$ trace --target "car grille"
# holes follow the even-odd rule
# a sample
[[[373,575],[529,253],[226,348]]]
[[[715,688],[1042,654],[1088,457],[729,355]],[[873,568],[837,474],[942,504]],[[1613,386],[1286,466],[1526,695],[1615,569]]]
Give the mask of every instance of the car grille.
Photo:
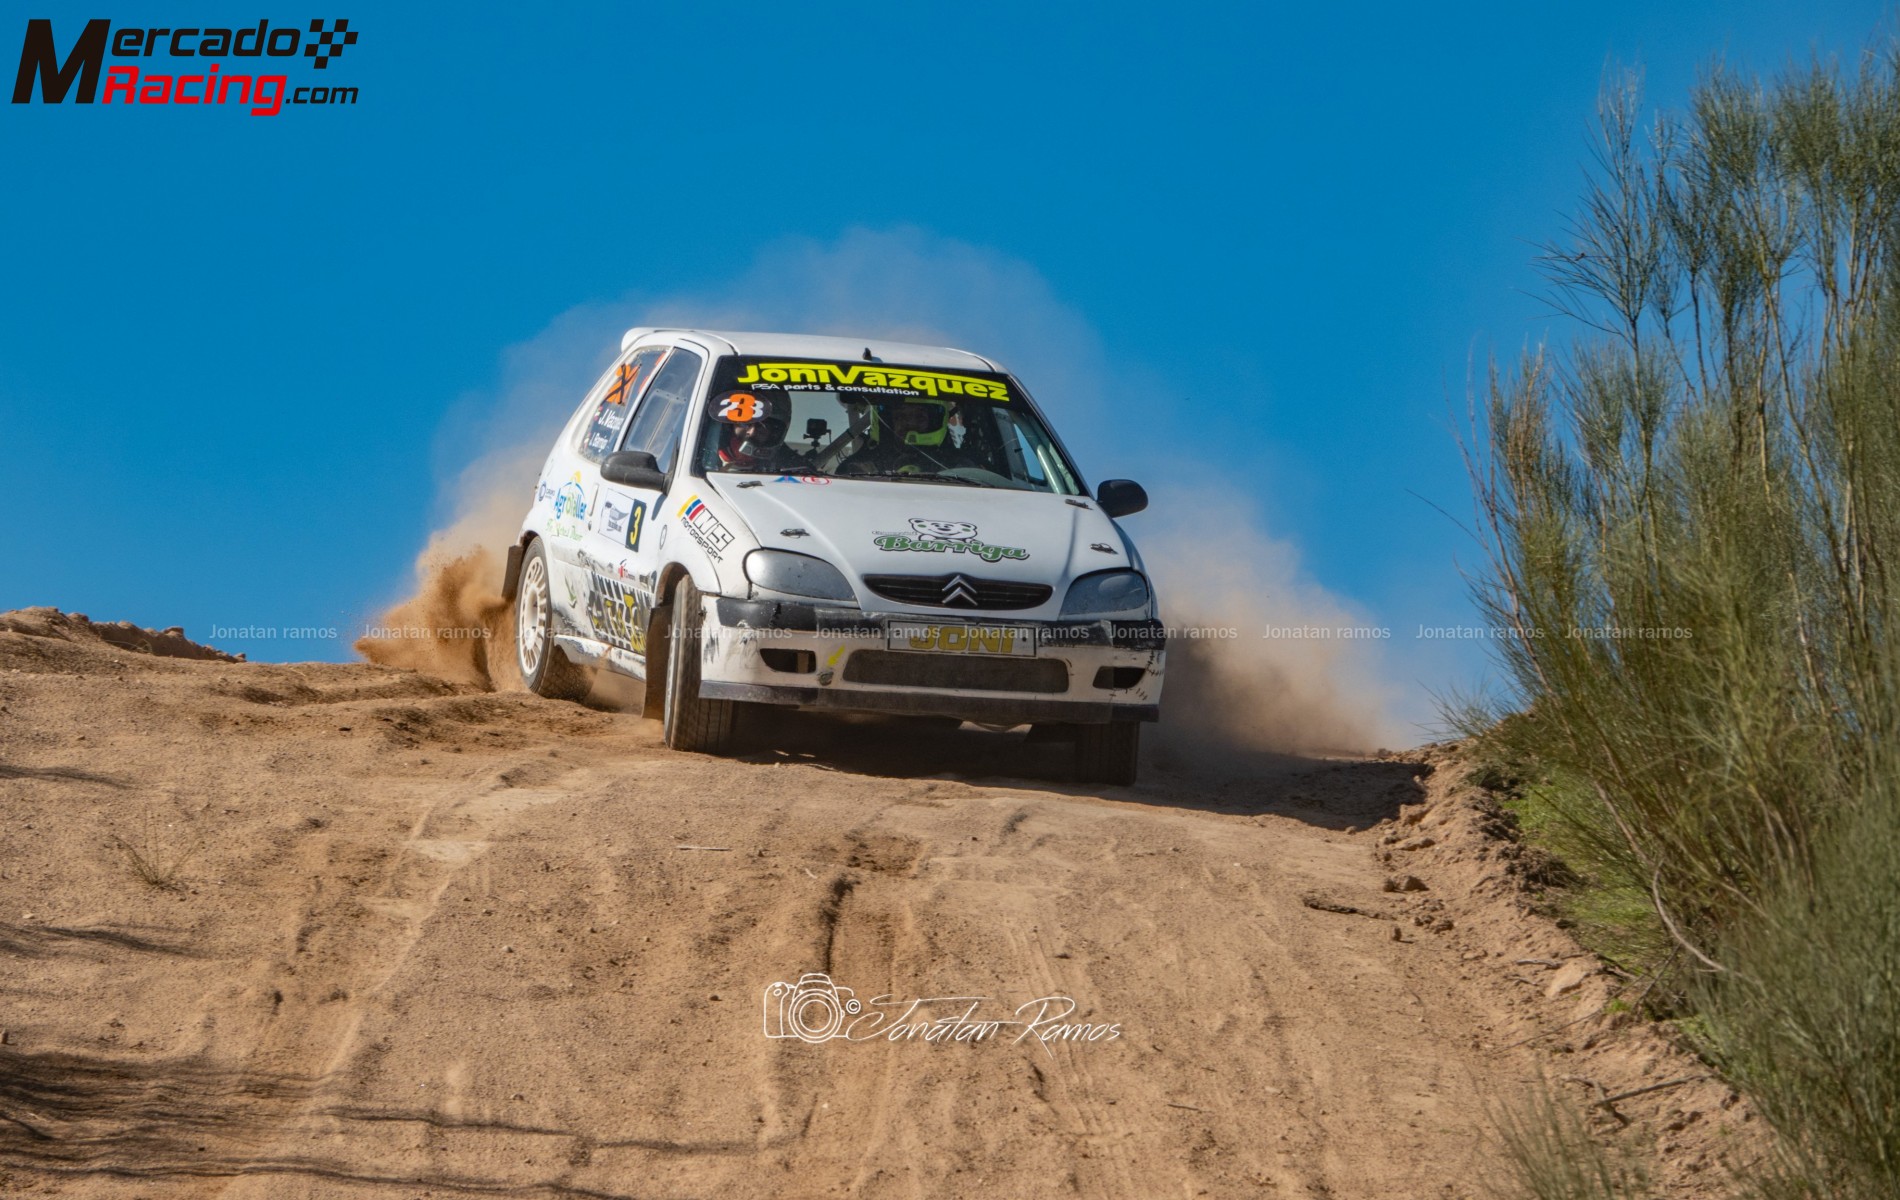
[[[936,576],[896,575],[866,575],[865,584],[881,597],[908,605],[986,610],[1018,610],[1036,607],[1047,601],[1053,592],[1049,585],[983,579],[953,573]]]
[[[1068,691],[1068,664],[1056,659],[1011,658],[873,650],[857,650],[846,661],[843,678],[847,682],[875,685],[1055,694]]]

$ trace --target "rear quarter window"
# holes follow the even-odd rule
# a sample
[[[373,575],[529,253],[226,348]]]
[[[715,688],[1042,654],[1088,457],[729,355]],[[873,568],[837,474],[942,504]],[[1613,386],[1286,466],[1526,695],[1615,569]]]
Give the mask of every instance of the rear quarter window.
[[[595,386],[582,407],[585,422],[578,433],[575,449],[586,460],[597,463],[614,450],[639,400],[642,391],[652,378],[655,365],[665,352],[663,347],[640,349],[611,368]]]
[[[671,469],[682,432],[681,428],[704,360],[700,355],[684,347],[675,347],[654,378],[647,395],[636,412],[624,444],[625,449],[651,452],[662,472]]]

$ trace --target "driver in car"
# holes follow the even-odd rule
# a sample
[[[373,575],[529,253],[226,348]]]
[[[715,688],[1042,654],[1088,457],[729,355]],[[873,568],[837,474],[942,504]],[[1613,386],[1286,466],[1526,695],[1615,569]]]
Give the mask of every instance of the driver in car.
[[[735,390],[714,398],[712,402],[714,416],[725,425],[725,432],[718,442],[717,455],[721,469],[738,472],[790,471],[808,469],[806,459],[784,443],[789,427],[786,401],[779,397]]]
[[[876,440],[856,451],[842,465],[842,472],[857,474],[934,474],[966,464],[967,456],[960,445],[961,422],[947,400],[923,399],[897,403],[881,411],[872,429]]]

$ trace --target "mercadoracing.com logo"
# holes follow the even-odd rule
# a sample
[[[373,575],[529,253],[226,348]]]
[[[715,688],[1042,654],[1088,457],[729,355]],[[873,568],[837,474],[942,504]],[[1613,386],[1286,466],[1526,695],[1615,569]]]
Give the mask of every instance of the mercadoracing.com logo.
[[[50,19],[28,20],[13,95],[13,104],[31,104],[36,81],[42,104],[62,104],[71,93],[78,104],[197,106],[236,104],[256,115],[277,115],[284,105],[356,105],[359,88],[330,84],[291,86],[288,74],[262,74],[258,68],[282,70],[300,57],[321,72],[359,38],[346,19],[308,21],[308,32],[294,24],[274,26],[266,19],[242,28],[198,27],[121,27],[115,31],[108,19],[91,19],[66,54],[60,55]],[[180,64],[170,73],[150,70],[151,64],[105,64],[108,57],[213,60]],[[226,56],[258,63],[235,62],[226,70]],[[101,69],[106,77],[101,101]]]

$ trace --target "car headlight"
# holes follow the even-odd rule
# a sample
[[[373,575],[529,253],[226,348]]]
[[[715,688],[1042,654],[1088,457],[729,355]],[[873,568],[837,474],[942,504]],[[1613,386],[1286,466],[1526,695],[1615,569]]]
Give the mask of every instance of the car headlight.
[[[1085,617],[1132,613],[1146,610],[1151,602],[1151,593],[1146,580],[1140,573],[1132,570],[1109,570],[1082,576],[1071,584],[1061,612],[1062,617]]]
[[[744,570],[749,581],[755,586],[786,594],[822,599],[854,601],[856,597],[851,585],[834,566],[816,557],[774,549],[758,549],[748,554],[744,561]]]

